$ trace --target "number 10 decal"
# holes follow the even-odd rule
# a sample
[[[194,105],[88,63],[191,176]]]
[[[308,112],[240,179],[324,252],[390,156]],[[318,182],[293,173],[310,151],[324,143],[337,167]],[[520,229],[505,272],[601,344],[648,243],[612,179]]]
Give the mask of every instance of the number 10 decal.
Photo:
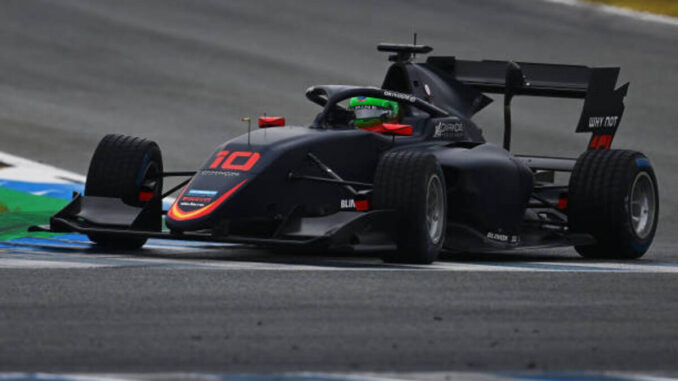
[[[241,151],[235,151],[231,153],[230,151],[221,151],[210,165],[208,169],[216,169],[220,166],[221,169],[230,170],[249,171],[256,163],[260,159],[260,154],[255,152]],[[239,164],[234,164],[234,161],[239,158],[247,158],[246,162]]]

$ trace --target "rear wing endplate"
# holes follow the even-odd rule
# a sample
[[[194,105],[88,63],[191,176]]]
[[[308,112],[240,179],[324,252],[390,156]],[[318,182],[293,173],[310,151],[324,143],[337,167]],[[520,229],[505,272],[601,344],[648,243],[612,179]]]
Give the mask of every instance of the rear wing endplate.
[[[510,150],[511,122],[510,103],[513,96],[519,95],[549,97],[584,99],[585,101],[576,132],[592,132],[592,137],[589,143],[589,149],[608,149],[619,125],[625,108],[623,102],[628,90],[629,82],[616,89],[616,85],[620,69],[616,67],[592,68],[585,66],[485,60],[481,61],[459,60],[453,57],[429,57],[425,63],[429,66],[453,76],[455,80],[472,87],[484,93],[504,94],[505,120],[504,149]]]

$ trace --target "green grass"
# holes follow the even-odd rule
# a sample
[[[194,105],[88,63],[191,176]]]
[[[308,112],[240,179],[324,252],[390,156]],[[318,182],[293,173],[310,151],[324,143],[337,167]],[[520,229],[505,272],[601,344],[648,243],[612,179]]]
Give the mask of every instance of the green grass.
[[[31,225],[47,224],[49,221],[49,217],[66,205],[68,201],[47,196],[38,196],[26,193],[0,188],[0,241],[27,236],[51,236],[51,233],[28,233],[27,228]]]
[[[598,3],[630,9],[641,11],[678,17],[678,0],[586,0],[586,1]]]

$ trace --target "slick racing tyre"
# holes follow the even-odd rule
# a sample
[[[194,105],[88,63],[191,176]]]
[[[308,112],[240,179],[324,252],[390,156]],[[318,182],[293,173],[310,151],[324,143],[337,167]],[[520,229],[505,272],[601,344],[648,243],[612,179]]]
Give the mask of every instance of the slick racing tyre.
[[[588,233],[596,239],[596,243],[592,245],[574,247],[581,256],[592,258],[625,259],[638,258],[645,254],[653,240],[657,225],[659,206],[658,189],[655,175],[649,160],[642,153],[626,150],[589,150],[578,158],[569,182],[568,215],[568,222],[571,233]]]
[[[397,240],[397,251],[386,254],[383,259],[387,262],[402,263],[429,264],[436,260],[444,242],[447,216],[447,201],[445,181],[442,170],[435,156],[417,152],[402,151],[384,154],[376,169],[372,202],[375,209],[394,209],[397,214],[396,228]]]
[[[85,196],[93,196],[119,198],[126,204],[137,207],[145,207],[149,203],[153,203],[149,207],[161,209],[162,176],[158,176],[163,172],[161,152],[156,142],[140,138],[122,135],[109,134],[102,139],[96,149],[90,163],[85,186]],[[146,242],[146,238],[113,236],[99,233],[87,235],[96,244],[107,247],[130,249],[140,248]],[[161,220],[150,222],[154,229],[160,230]]]

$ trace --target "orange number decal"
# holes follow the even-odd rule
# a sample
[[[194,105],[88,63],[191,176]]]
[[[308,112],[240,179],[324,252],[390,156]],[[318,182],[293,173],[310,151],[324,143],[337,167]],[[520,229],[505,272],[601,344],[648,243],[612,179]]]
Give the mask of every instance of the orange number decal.
[[[255,152],[254,153],[245,151],[238,151],[231,153],[221,166],[222,169],[232,170],[249,171],[256,163],[260,159],[260,154]],[[247,161],[242,164],[232,164],[236,159],[241,157],[244,158],[248,158]]]
[[[230,170],[249,171],[256,163],[260,159],[260,154],[255,152],[240,151],[232,152],[224,150],[219,152],[213,162],[210,164],[209,169],[217,169],[221,164],[221,169]],[[243,164],[234,164],[234,161],[239,158],[248,158]]]
[[[229,153],[229,151],[222,151],[218,153],[216,158],[215,159],[209,167],[209,169],[216,169],[223,160]]]

